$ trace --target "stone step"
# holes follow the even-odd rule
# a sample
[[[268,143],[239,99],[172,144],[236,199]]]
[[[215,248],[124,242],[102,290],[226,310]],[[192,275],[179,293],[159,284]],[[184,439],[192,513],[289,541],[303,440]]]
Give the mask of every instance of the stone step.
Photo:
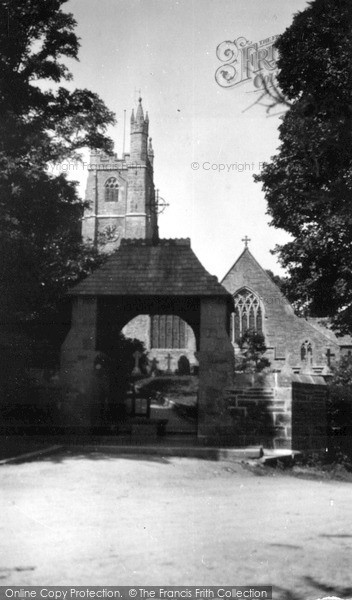
[[[238,461],[246,459],[260,459],[263,455],[263,451],[262,447],[229,448],[225,447],[189,446],[173,446],[171,443],[167,445],[156,445],[138,444],[132,445],[110,445],[88,444],[82,445],[76,444],[65,447],[75,451],[85,451],[108,452],[115,455],[139,455],[143,454],[148,455],[173,456],[178,457],[199,458],[211,460],[217,460]]]
[[[276,395],[272,394],[234,394],[232,395],[228,395],[227,394],[226,399],[254,399],[252,400],[259,399],[270,399],[274,400]]]
[[[225,395],[232,396],[236,396],[241,395],[250,396],[273,397],[275,396],[274,392],[265,392],[257,391],[253,392],[239,391],[234,391],[232,392],[227,392],[227,394]]]
[[[233,387],[235,388],[228,388],[227,391],[230,392],[269,392],[273,394],[275,390],[275,388],[263,387],[264,388],[254,387],[243,387],[239,388]]]
[[[275,395],[274,393],[270,392],[266,393],[262,392],[254,392],[250,393],[246,392],[234,392],[236,393],[228,394],[230,396],[237,396],[256,397],[274,397]]]

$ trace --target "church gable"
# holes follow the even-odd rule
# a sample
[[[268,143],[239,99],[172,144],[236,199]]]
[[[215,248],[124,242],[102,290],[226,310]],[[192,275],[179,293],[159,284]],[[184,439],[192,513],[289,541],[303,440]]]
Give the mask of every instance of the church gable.
[[[220,283],[233,295],[242,288],[246,288],[254,292],[259,298],[265,307],[266,314],[270,315],[272,306],[279,305],[286,314],[293,314],[293,310],[290,304],[270,277],[254,258],[247,247],[246,247],[238,259]]]
[[[222,285],[233,295],[234,311],[232,323],[232,341],[235,345],[246,329],[253,329],[264,334],[267,349],[267,355],[273,369],[281,369],[286,360],[294,370],[298,371],[308,365],[321,370],[330,360],[329,356],[338,356],[339,346],[315,328],[306,320],[295,315],[293,308],[270,277],[259,264],[246,247],[238,259],[222,280]]]

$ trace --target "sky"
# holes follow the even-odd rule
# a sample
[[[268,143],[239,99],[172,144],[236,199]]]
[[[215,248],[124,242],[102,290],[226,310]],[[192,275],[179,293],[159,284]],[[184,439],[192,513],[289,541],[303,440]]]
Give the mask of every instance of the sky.
[[[306,0],[69,0],[64,9],[73,13],[77,23],[76,33],[80,38],[79,62],[65,61],[73,72],[73,87],[86,88],[99,94],[109,108],[116,113],[117,126],[109,132],[115,143],[115,150],[121,155],[123,147],[124,110],[127,116],[126,152],[129,148],[129,121],[132,108],[136,108],[139,95],[143,98],[143,109],[149,113],[149,134],[153,140],[154,154],[154,179],[161,196],[169,205],[159,217],[159,236],[175,238],[190,237],[193,250],[207,270],[221,279],[238,257],[244,246],[242,239],[248,235],[250,250],[263,267],[282,274],[277,258],[269,252],[278,244],[285,243],[289,238],[285,232],[269,226],[270,217],[266,213],[266,203],[260,184],[254,182],[253,175],[260,172],[260,163],[269,160],[279,146],[278,131],[280,116],[277,109],[268,115],[265,107],[253,103],[259,98],[252,79],[239,85],[223,88],[215,81],[215,72],[222,64],[216,54],[216,47],[226,40],[233,41],[242,36],[253,43],[280,34],[291,24],[293,15],[307,6]],[[87,172],[82,168],[68,175],[80,182],[80,192],[83,196]]]

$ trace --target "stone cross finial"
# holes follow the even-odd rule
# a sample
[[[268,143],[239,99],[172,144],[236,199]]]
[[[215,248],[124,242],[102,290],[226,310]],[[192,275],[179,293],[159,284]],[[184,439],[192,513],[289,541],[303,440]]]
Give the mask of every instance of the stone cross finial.
[[[171,363],[172,357],[170,353],[168,353],[167,357],[166,355],[167,363],[167,371],[170,372],[171,372]]]
[[[135,97],[136,100],[136,95],[138,100],[140,103],[142,99],[141,96],[141,89],[136,89],[135,87],[134,91]]]
[[[245,243],[245,247],[249,246],[248,245],[248,242],[252,241],[251,240],[248,236],[247,238],[247,234],[241,241],[243,241]]]
[[[335,355],[331,352],[330,348],[328,348],[326,353],[327,361],[327,366],[330,367],[331,365],[331,360]]]

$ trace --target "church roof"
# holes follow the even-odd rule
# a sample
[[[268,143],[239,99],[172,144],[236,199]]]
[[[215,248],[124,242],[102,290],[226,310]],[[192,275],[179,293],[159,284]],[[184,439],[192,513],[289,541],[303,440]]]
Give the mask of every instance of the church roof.
[[[348,335],[338,336],[331,328],[330,322],[328,318],[322,318],[308,317],[308,322],[314,327],[321,332],[328,338],[339,345],[340,347],[347,346],[352,346],[352,336]]]
[[[216,277],[209,274],[192,251],[189,239],[162,239],[155,243],[149,240],[139,239],[123,239],[118,250],[108,258],[104,264],[72,289],[69,293],[74,296],[82,295],[97,296],[122,296],[142,295],[165,296],[224,296],[231,300],[231,296],[219,282]]]

